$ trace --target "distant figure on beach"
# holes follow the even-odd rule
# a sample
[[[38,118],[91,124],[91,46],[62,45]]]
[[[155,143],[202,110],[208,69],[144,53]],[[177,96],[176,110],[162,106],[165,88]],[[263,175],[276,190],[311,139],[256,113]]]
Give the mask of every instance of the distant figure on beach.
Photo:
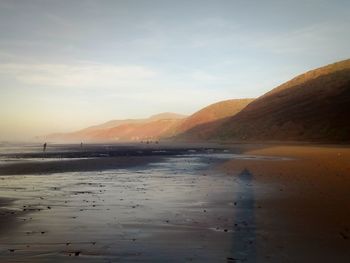
[[[43,152],[45,152],[47,147],[47,143],[45,142],[43,146]]]
[[[83,146],[83,143],[81,142],[80,147],[82,150]]]

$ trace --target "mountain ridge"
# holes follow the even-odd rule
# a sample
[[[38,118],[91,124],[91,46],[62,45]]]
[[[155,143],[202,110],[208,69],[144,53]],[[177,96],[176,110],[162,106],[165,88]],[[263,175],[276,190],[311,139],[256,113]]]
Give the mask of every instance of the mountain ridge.
[[[270,140],[284,141],[288,140],[295,141],[318,141],[322,142],[350,141],[350,125],[348,119],[350,115],[350,60],[343,60],[302,74],[282,84],[261,96],[245,107],[242,111],[220,123],[212,123],[211,126],[216,126],[207,134],[199,134],[198,130],[209,129],[210,125],[205,125],[201,127],[196,127],[197,131],[195,130],[190,131],[192,138],[199,137],[203,140],[265,141]]]
[[[333,142],[350,141],[350,123],[348,119],[350,115],[350,58],[305,72],[274,88],[256,99],[231,99],[217,102],[207,106],[188,116],[175,113],[167,112],[156,114],[144,119],[113,120],[74,132],[65,134],[56,134],[46,137],[54,139],[101,141],[122,141],[151,139],[155,140],[162,139],[206,141],[206,140],[227,141],[308,141]]]
[[[174,120],[181,121],[181,119],[186,117],[186,115],[168,112],[164,112],[150,116],[149,118],[139,119],[133,119],[113,120],[105,122],[101,124],[91,126],[76,131],[65,133],[53,133],[46,136],[45,135],[45,139],[56,141],[78,141],[82,140],[87,141],[95,141],[112,140],[112,138],[119,137],[111,134],[115,128],[120,126],[125,127],[131,127],[157,121],[163,120]],[[123,136],[121,137],[125,137],[125,130],[120,130]],[[106,137],[102,136],[105,132]]]

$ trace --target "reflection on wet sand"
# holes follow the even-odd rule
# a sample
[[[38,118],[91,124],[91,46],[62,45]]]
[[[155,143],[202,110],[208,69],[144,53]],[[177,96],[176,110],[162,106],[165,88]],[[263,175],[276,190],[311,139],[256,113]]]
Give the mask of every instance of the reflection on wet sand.
[[[9,259],[19,262],[63,262],[80,260],[84,262],[107,262],[111,261],[136,262],[181,262],[186,261],[205,262],[237,262],[253,255],[254,237],[250,236],[254,231],[254,218],[249,214],[254,203],[253,196],[248,185],[251,176],[248,171],[243,171],[238,184],[235,178],[221,174],[209,169],[211,164],[222,161],[230,155],[221,153],[199,154],[194,153],[163,158],[145,165],[126,169],[113,169],[99,172],[93,171],[58,173],[43,175],[2,176],[0,195],[15,199],[10,208],[18,215],[17,220],[21,223],[0,236],[0,259]]]
[[[240,183],[240,187],[235,191],[234,204],[235,208],[233,217],[234,219],[232,241],[232,253],[234,256],[228,261],[235,262],[256,262],[256,233],[255,210],[255,198],[253,185],[253,175],[245,168],[237,177]]]

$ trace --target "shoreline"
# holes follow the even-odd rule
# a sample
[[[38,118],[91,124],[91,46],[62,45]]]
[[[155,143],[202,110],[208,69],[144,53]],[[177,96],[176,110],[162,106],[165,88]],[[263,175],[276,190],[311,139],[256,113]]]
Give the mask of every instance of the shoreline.
[[[74,172],[87,172],[117,169],[124,169],[138,167],[146,165],[152,162],[156,162],[160,161],[165,157],[155,156],[136,156],[128,157],[123,156],[119,157],[91,158],[83,159],[61,160],[35,161],[31,162],[25,161],[24,162],[1,165],[0,168],[0,176],[19,175],[32,175],[39,174],[37,175],[57,173]]]
[[[189,147],[171,145],[163,146],[142,147],[138,148],[134,146],[97,146],[88,146],[85,150],[78,147],[58,147],[51,149],[45,153],[41,152],[32,152],[0,154],[1,157],[11,161],[7,163],[6,162],[0,163],[0,176],[5,175],[21,175],[44,174],[56,173],[73,172],[96,171],[136,167],[145,165],[152,162],[157,162],[167,157],[184,155],[192,153],[205,153],[209,152],[224,151],[219,147]]]
[[[192,258],[197,260],[214,262],[219,258],[225,259],[230,257],[230,246],[232,221],[231,208],[232,179],[220,175],[207,176],[207,168],[214,162],[206,156],[189,154],[164,160],[160,163],[144,168],[116,170],[112,172],[64,173],[49,175],[8,176],[4,178],[7,182],[2,192],[19,199],[12,206],[16,208],[26,208],[31,213],[24,224],[15,223],[10,232],[0,234],[0,258],[6,260],[20,261],[24,259],[28,262],[67,261],[71,259],[84,262],[99,262],[112,261],[135,262],[139,261],[154,262],[182,262]],[[221,190],[211,195],[207,195],[212,187]],[[187,240],[185,246],[183,240]]]
[[[44,175],[55,172],[67,176],[67,183],[60,180],[61,175],[51,177],[63,186],[53,188],[50,179],[45,186],[49,194],[42,199],[35,190],[29,194],[36,197],[32,208],[42,208],[41,212],[34,212],[31,216],[44,224],[34,235],[44,238],[51,225],[45,225],[49,215],[62,210],[75,212],[63,213],[59,218],[75,227],[76,233],[80,233],[80,222],[71,217],[76,217],[83,222],[91,224],[83,214],[89,214],[98,218],[110,215],[106,220],[110,226],[114,226],[113,216],[126,218],[134,213],[139,216],[123,221],[122,226],[130,230],[127,243],[140,239],[147,248],[147,241],[159,242],[151,236],[159,231],[168,239],[169,224],[176,229],[182,225],[191,227],[180,230],[184,237],[196,230],[199,236],[192,245],[201,242],[201,231],[205,231],[207,237],[215,236],[222,246],[231,247],[232,254],[228,254],[227,258],[237,258],[249,262],[270,262],[274,263],[287,262],[346,262],[350,256],[350,199],[349,195],[350,183],[350,148],[313,145],[234,145],[227,148],[229,153],[289,158],[270,158],[222,159],[219,163],[201,158],[201,162],[209,166],[203,171],[197,171],[189,160],[180,155],[175,164],[170,162],[162,166],[143,171],[132,170],[154,162],[162,162],[165,158],[177,155],[135,156],[121,156],[84,159],[42,161],[30,163],[17,163],[10,167],[0,166],[0,174],[8,169],[15,174],[29,174],[22,179],[31,185],[33,181],[42,180],[36,174]],[[20,225],[21,213],[28,213],[20,210],[13,214],[1,215],[1,223],[5,229],[11,227],[15,232],[26,224]],[[133,176],[109,175],[95,178],[93,172],[119,168],[125,168]],[[169,221],[167,201],[180,210]],[[149,225],[151,221],[143,220],[152,214],[158,208],[162,219],[155,217],[156,223]],[[69,171],[91,171],[91,174],[77,177],[63,174]],[[181,216],[185,212],[195,215],[194,225]],[[0,198],[0,206],[11,206],[11,199]],[[207,206],[200,203],[209,195],[214,199],[207,199],[213,203]],[[155,177],[162,169],[169,169],[167,176]],[[180,196],[175,195],[179,186],[187,190]],[[158,179],[171,184],[165,192],[166,184],[157,184]],[[177,249],[181,249],[180,239],[174,239]],[[195,190],[203,186],[201,195],[197,196]],[[111,198],[112,205],[104,203],[104,198]],[[178,170],[188,167],[193,174]],[[185,198],[186,202],[176,203],[177,198]],[[148,233],[150,239],[144,239],[142,233]],[[105,226],[106,231],[105,235],[109,235],[109,225]],[[104,183],[94,182],[95,179],[106,180]],[[191,202],[198,202],[199,206],[190,206]],[[209,228],[198,230],[199,224]],[[217,216],[215,209],[226,216]],[[133,236],[136,226],[139,236]],[[58,204],[56,198],[56,193],[61,198]],[[95,214],[95,210],[103,209],[101,213]],[[82,251],[89,254],[90,247]],[[28,199],[20,207],[32,201]],[[141,220],[130,224],[135,218]],[[160,196],[171,198],[165,201]],[[211,184],[216,184],[218,188],[212,188]],[[113,184],[121,184],[114,189]],[[66,203],[75,205],[67,207]],[[229,184],[223,185],[224,180]],[[46,232],[41,236],[40,231]],[[182,173],[188,175],[183,178]],[[160,169],[155,172],[151,169]],[[124,196],[125,190],[129,193]],[[222,188],[226,194],[223,196]]]

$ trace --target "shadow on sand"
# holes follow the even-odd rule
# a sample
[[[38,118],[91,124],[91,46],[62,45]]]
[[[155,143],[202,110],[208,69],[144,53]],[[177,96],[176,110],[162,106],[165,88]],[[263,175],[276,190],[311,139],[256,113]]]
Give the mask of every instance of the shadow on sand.
[[[232,236],[232,249],[231,251],[232,257],[227,259],[227,262],[256,262],[256,232],[255,209],[255,200],[253,184],[253,175],[248,171],[250,170],[244,169],[238,176],[239,184],[239,188],[234,199],[234,217],[232,229],[233,229]]]

